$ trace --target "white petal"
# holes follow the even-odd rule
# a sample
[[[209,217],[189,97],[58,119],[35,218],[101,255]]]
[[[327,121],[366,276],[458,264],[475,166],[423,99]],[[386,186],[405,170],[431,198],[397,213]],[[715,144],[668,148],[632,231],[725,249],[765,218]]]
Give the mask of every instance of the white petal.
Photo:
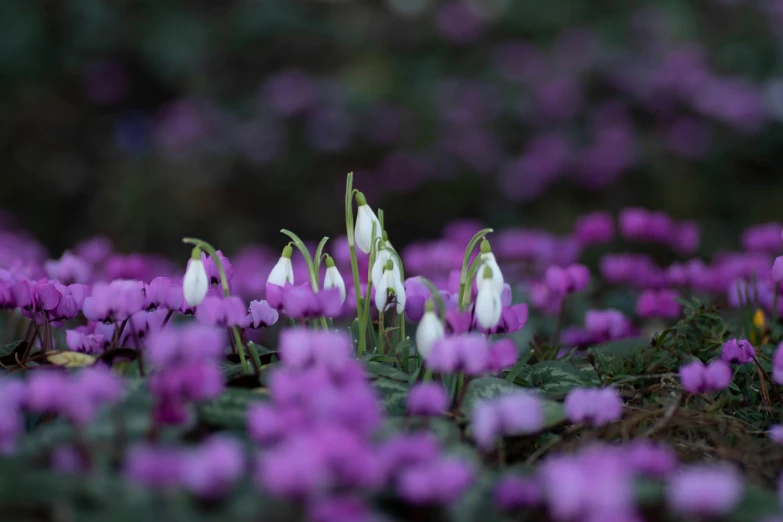
[[[293,284],[294,282],[292,263],[290,258],[281,256],[277,263],[273,268],[269,275],[267,284],[274,284],[280,286],[284,286],[286,282]]]
[[[391,254],[386,250],[382,250],[377,252],[375,260],[372,269],[371,274],[371,278],[373,285],[378,286],[380,280],[383,276],[384,271],[386,263],[391,258]]]
[[[201,260],[193,259],[188,266],[183,281],[183,295],[185,300],[191,307],[199,305],[206,296],[209,286],[209,282],[203,262]]]
[[[381,232],[381,226],[379,221],[373,210],[366,204],[358,207],[355,229],[355,243],[357,248],[364,253],[369,253],[372,243],[372,235],[373,223],[375,223],[376,237],[380,236]]]
[[[502,312],[502,306],[500,293],[496,291],[494,285],[486,284],[479,289],[476,301],[475,310],[475,316],[477,321],[482,328],[489,329],[495,327],[500,320]]]
[[[344,303],[346,296],[346,290],[344,281],[338,269],[335,266],[326,268],[323,285],[324,289],[336,288],[340,291],[341,303]]]
[[[425,312],[416,330],[416,346],[419,353],[423,358],[427,358],[435,341],[441,338],[445,335],[445,330],[443,325],[435,313],[431,311]]]
[[[388,285],[387,278],[383,277],[379,280],[379,284],[375,286],[375,303],[379,313],[383,313],[385,309],[387,301]]]

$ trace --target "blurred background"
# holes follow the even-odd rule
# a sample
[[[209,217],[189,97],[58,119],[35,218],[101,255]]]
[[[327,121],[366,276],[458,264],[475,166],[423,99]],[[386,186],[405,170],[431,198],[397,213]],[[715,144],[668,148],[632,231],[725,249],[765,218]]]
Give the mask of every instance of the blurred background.
[[[120,249],[182,255],[181,236],[200,236],[231,252],[244,243],[285,243],[278,230],[285,227],[308,239],[344,234],[343,198],[345,174],[351,170],[373,206],[384,208],[394,244],[435,236],[453,219],[476,218],[496,226],[539,226],[563,234],[581,212],[637,206],[668,211],[675,218],[706,222],[705,239],[729,237],[751,223],[781,219],[783,190],[783,0],[373,0],[1,0],[0,5],[0,205],[57,255],[83,237],[106,233]]]

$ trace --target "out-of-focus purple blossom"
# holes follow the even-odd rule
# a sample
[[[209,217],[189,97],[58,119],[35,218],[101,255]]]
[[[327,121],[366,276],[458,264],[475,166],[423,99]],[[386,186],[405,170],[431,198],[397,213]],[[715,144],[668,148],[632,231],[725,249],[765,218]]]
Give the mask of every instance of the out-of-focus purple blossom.
[[[73,351],[90,354],[96,354],[102,352],[109,343],[111,339],[107,339],[102,335],[89,332],[88,327],[78,327],[75,329],[66,331],[66,344],[69,349]]]
[[[131,448],[126,455],[124,473],[125,477],[131,482],[145,487],[157,489],[172,489],[181,483],[183,475],[183,460],[181,452],[174,448],[158,447],[146,445],[138,445]]]
[[[490,450],[502,436],[523,435],[535,433],[543,427],[545,413],[542,401],[531,393],[519,392],[501,396],[493,400],[480,402],[475,406],[471,416],[471,427],[475,441],[483,450]]]
[[[741,501],[743,493],[743,480],[741,475],[733,466],[726,464],[701,464],[683,468],[675,473],[668,482],[666,490],[667,503],[672,510],[687,516],[719,516],[727,514]]]
[[[780,445],[783,445],[783,425],[778,424],[770,427],[768,431],[768,435],[771,440]]]
[[[488,345],[485,336],[473,333],[465,333],[441,338],[434,343],[426,360],[428,367],[434,371],[445,373],[456,373],[461,371],[468,375],[479,375],[487,370],[489,355]]]
[[[596,212],[579,217],[575,223],[572,234],[582,247],[593,244],[603,244],[611,242],[614,236],[614,220],[611,214],[604,212]]]
[[[317,501],[308,508],[309,520],[313,522],[381,522],[383,518],[374,514],[366,501],[360,498],[331,496]]]
[[[144,308],[146,299],[144,285],[141,281],[131,280],[116,280],[109,283],[97,283],[93,285],[92,294],[84,300],[83,313],[88,320],[106,322],[106,323],[122,321]]]
[[[314,331],[303,328],[291,328],[283,331],[280,335],[279,345],[280,359],[287,366],[294,368],[302,368],[315,364],[321,364],[326,367],[339,368],[352,359],[353,353],[351,341],[346,333],[335,331]]]
[[[317,110],[310,114],[307,125],[307,135],[309,144],[317,150],[328,152],[337,152],[348,147],[355,131],[356,122],[345,110],[338,106],[331,106]]]
[[[245,323],[247,312],[247,308],[238,297],[233,296],[229,297],[213,297],[206,297],[196,308],[196,312],[195,316],[197,321],[202,324],[212,326],[226,327],[239,326]]]
[[[203,498],[217,498],[225,495],[244,471],[244,452],[239,442],[233,438],[223,435],[215,435],[208,439],[193,450],[186,451],[181,460],[182,472],[182,482],[186,489]]]
[[[680,380],[684,390],[689,393],[713,393],[727,388],[731,382],[733,375],[731,368],[725,361],[720,360],[716,360],[705,366],[701,361],[697,360],[681,366],[679,370]]]
[[[541,504],[543,500],[540,486],[536,482],[533,478],[527,478],[513,475],[509,475],[501,479],[496,485],[493,491],[493,499],[496,505],[502,510],[511,511],[533,508]]]
[[[741,239],[742,246],[744,250],[748,251],[768,253],[777,253],[783,246],[783,241],[781,241],[781,230],[783,230],[783,225],[779,222],[770,222],[752,226],[746,229],[743,233]]]
[[[205,325],[193,324],[188,325],[179,327],[170,326],[164,330],[157,331],[150,335],[147,344],[146,356],[151,364],[159,366],[172,365],[181,361],[190,361],[217,360],[225,352],[227,345],[226,333],[219,328]]]
[[[59,446],[54,449],[50,458],[51,465],[53,469],[60,473],[71,475],[81,473],[87,469],[87,464],[82,456],[74,446],[68,445]]]
[[[516,364],[519,356],[518,351],[512,340],[508,339],[503,339],[490,345],[489,349],[487,369],[491,372],[498,372],[502,370],[510,368]]]
[[[585,328],[595,337],[596,341],[606,341],[619,339],[627,337],[632,334],[632,326],[629,319],[622,314],[619,310],[610,309],[604,310],[587,310],[585,317]]]
[[[730,339],[723,344],[721,355],[721,360],[730,363],[735,362],[741,364],[745,364],[753,361],[756,355],[755,349],[750,342],[744,339]]]
[[[342,306],[339,289],[335,288],[314,292],[309,284],[280,286],[273,284],[268,284],[266,290],[267,304],[293,318],[314,318],[322,316],[333,317],[339,316],[342,311]]]
[[[208,131],[208,126],[205,115],[198,103],[193,100],[181,99],[172,102],[162,108],[156,116],[157,122],[155,132],[156,141],[168,152],[175,153],[184,151],[206,135]]]
[[[316,84],[305,72],[298,69],[286,69],[269,78],[264,86],[263,95],[263,101],[271,103],[273,109],[282,116],[289,117],[303,112],[312,107],[316,101],[318,93]]]
[[[279,320],[279,312],[273,308],[264,300],[257,300],[250,303],[248,312],[243,325],[245,327],[257,329],[259,328],[272,326]]]
[[[49,278],[58,280],[61,284],[68,285],[74,283],[86,284],[91,282],[92,269],[89,263],[83,260],[69,251],[65,251],[59,260],[47,260],[44,264],[44,268]]]
[[[17,437],[24,431],[24,417],[21,410],[27,392],[25,384],[20,380],[9,378],[5,378],[0,383],[0,394],[2,394],[4,405],[4,413],[0,418],[0,454],[5,455],[12,453],[15,447]]]
[[[564,404],[565,413],[570,422],[577,423],[588,422],[595,426],[600,427],[618,420],[622,417],[623,403],[616,389],[612,388],[575,388],[567,394]]]
[[[434,416],[442,414],[448,406],[448,398],[444,389],[440,384],[433,382],[425,382],[414,386],[409,390],[407,401],[407,412],[412,415]]]
[[[469,4],[462,2],[452,1],[447,3],[441,4],[436,13],[436,25],[439,32],[444,38],[453,43],[460,44],[468,44],[473,42],[480,37],[484,29],[482,20]]]
[[[121,64],[114,62],[100,62],[91,66],[86,72],[84,78],[84,88],[87,96],[93,103],[104,106],[108,105],[112,105],[121,101],[128,95],[130,88],[130,79],[127,71]]]
[[[675,154],[688,158],[699,158],[708,152],[711,137],[709,127],[702,122],[694,118],[688,117],[681,117],[673,123],[666,133],[664,140],[668,149]]]
[[[677,457],[673,450],[669,447],[642,440],[636,440],[624,447],[625,457],[629,465],[638,474],[655,478],[665,477],[674,472],[678,464]]]
[[[677,318],[681,313],[681,305],[675,300],[679,297],[679,293],[673,290],[646,290],[639,295],[636,304],[636,311],[638,316],[644,318]]]
[[[772,366],[773,378],[776,383],[783,385],[783,343],[780,343],[777,347],[774,353],[772,362]]]
[[[432,504],[448,505],[457,500],[470,486],[474,480],[474,471],[468,463],[454,458],[442,458],[437,460],[416,466],[412,466],[401,473],[397,485],[397,492],[404,499],[413,504],[423,505]]]

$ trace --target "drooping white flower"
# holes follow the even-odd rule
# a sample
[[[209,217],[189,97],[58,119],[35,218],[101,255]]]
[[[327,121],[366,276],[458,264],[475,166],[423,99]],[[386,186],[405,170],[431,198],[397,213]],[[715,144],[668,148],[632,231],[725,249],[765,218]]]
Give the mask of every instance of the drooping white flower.
[[[395,252],[390,242],[386,240],[383,248],[377,251],[371,272],[371,280],[374,286],[378,286],[379,282],[383,275],[384,270],[388,262],[391,261],[393,265],[394,274],[398,281],[401,282],[401,274],[397,259],[393,252]]]
[[[434,306],[431,300],[427,300],[425,312],[422,317],[417,328],[415,338],[417,351],[423,358],[427,358],[434,342],[445,336],[445,330],[443,325],[439,318],[434,311]]]
[[[480,326],[485,329],[490,329],[494,327],[499,323],[502,312],[501,291],[498,291],[492,281],[492,269],[488,266],[484,266],[480,275],[484,281],[479,284],[474,313],[477,321]]]
[[[476,278],[477,287],[480,289],[484,281],[483,274],[485,267],[489,267],[492,272],[492,276],[491,280],[493,285],[498,293],[502,293],[504,286],[504,278],[494,255],[491,250],[489,242],[484,238],[481,243],[480,249],[481,251],[479,261],[482,263],[478,271]]]
[[[326,289],[336,288],[339,290],[341,301],[341,305],[346,300],[346,290],[344,280],[334,263],[334,261],[331,256],[327,256],[325,263],[326,266],[326,270],[323,283],[323,288]]]
[[[280,258],[268,276],[267,285],[272,284],[279,286],[284,286],[286,282],[294,285],[294,277],[291,259],[293,250],[290,244],[284,248]]]
[[[356,200],[358,208],[355,226],[354,236],[356,248],[365,253],[370,252],[374,237],[380,237],[381,233],[381,224],[373,210],[368,205],[364,196],[361,192],[357,192],[356,196]],[[373,223],[375,226],[375,236],[373,236]]]
[[[383,313],[386,309],[389,299],[389,293],[393,295],[396,302],[396,310],[398,314],[402,313],[405,307],[406,299],[406,295],[404,287],[396,275],[390,259],[387,263],[382,276],[379,281],[375,293],[375,303],[379,313]]]
[[[206,295],[209,287],[209,281],[204,264],[201,258],[201,250],[197,247],[193,249],[191,260],[187,267],[183,280],[183,296],[188,305],[192,307],[198,306],[202,302]]]

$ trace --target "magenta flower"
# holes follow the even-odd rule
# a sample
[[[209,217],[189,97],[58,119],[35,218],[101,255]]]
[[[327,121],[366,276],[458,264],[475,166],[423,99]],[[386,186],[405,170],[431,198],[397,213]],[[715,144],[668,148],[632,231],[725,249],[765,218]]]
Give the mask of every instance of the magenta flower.
[[[519,392],[501,396],[495,399],[478,403],[473,410],[471,418],[471,426],[474,438],[478,446],[485,450],[490,450],[501,437],[506,436],[531,434],[540,431],[544,422],[544,409],[541,400],[536,396],[523,392]]]
[[[333,317],[340,316],[342,309],[342,303],[339,289],[335,288],[314,292],[309,284],[299,285],[290,285],[280,286],[271,283],[267,285],[266,296],[269,305],[293,318],[314,318],[322,316]]]
[[[279,345],[280,359],[287,366],[293,368],[303,368],[315,364],[321,364],[327,367],[339,368],[354,358],[351,339],[346,333],[335,331],[314,331],[303,328],[291,328],[283,331],[280,335]]]
[[[503,339],[492,344],[489,348],[487,370],[491,372],[497,372],[514,366],[517,362],[519,356],[517,348],[510,339]]]
[[[632,442],[624,448],[625,458],[635,473],[646,476],[657,478],[665,477],[674,472],[678,464],[676,455],[669,447],[642,440],[637,440]]]
[[[618,420],[622,417],[623,403],[616,389],[612,388],[574,388],[567,394],[564,404],[565,413],[570,422],[575,423],[589,422],[597,428]]]
[[[108,323],[113,322],[123,321],[144,308],[146,302],[144,285],[141,281],[125,280],[116,280],[109,283],[96,283],[93,287],[91,296],[84,298],[83,313],[88,320]]]
[[[161,307],[166,307],[169,299],[169,293],[172,287],[171,279],[167,277],[156,277],[149,284],[145,284],[145,302],[144,309],[148,311],[154,311]]]
[[[743,493],[743,480],[741,475],[734,467],[727,464],[700,464],[681,469],[671,478],[667,486],[666,493],[667,502],[671,509],[686,516],[719,516],[727,514],[741,501]]]
[[[328,497],[319,500],[309,508],[309,520],[312,522],[381,522],[383,518],[375,516],[372,512],[366,501],[359,498],[347,497]]]
[[[288,440],[280,444],[260,457],[255,473],[255,481],[258,486],[278,497],[299,499],[310,496],[324,489],[328,483],[329,476],[324,448],[308,437],[299,436]]]
[[[737,362],[735,363],[743,364],[754,361],[755,355],[755,348],[746,339],[730,339],[724,343],[721,354],[721,360],[730,363]]]
[[[780,424],[776,425],[772,425],[768,431],[768,435],[771,440],[780,445],[783,445],[783,425]]]
[[[407,403],[407,411],[410,415],[433,416],[441,415],[448,408],[448,398],[446,392],[440,384],[433,382],[425,382],[416,385],[411,388],[408,394]]]
[[[42,279],[34,282],[27,280],[16,282],[11,288],[11,290],[16,306],[31,314],[54,311],[59,304],[63,294],[58,289],[54,281],[50,281],[46,279]]]
[[[681,312],[681,306],[676,300],[679,296],[678,292],[671,290],[646,290],[639,295],[636,305],[636,311],[639,316],[645,318],[659,317],[660,318],[675,318],[679,316]]]
[[[170,327],[164,330],[157,331],[150,335],[147,344],[146,356],[150,363],[157,366],[173,365],[179,362],[188,361],[217,360],[223,355],[227,346],[225,332],[218,328],[204,325],[190,324],[180,327]]]
[[[196,448],[185,452],[181,460],[182,472],[182,482],[185,488],[196,495],[205,498],[217,498],[225,495],[244,472],[245,464],[244,452],[240,443],[234,438],[224,435],[214,435]]]
[[[489,354],[486,338],[480,334],[469,333],[440,338],[434,343],[426,359],[427,366],[434,371],[445,373],[463,372],[468,375],[479,375],[487,370]]]
[[[271,307],[266,300],[256,300],[250,302],[249,309],[243,325],[244,327],[257,329],[274,325],[278,321],[279,317],[278,311]]]
[[[679,372],[681,383],[685,391],[692,394],[717,392],[727,388],[731,382],[733,375],[731,368],[725,361],[719,360],[714,361],[705,366],[701,361],[697,360],[681,366]]]
[[[86,284],[90,282],[92,274],[92,268],[89,263],[68,251],[66,251],[59,260],[49,260],[44,263],[44,269],[50,279],[55,279],[64,285],[68,285],[74,283]]]
[[[629,336],[633,330],[630,321],[619,310],[611,309],[606,310],[587,310],[585,317],[585,327],[593,335],[597,342],[620,339]]]
[[[217,297],[211,296],[205,298],[196,308],[196,320],[201,324],[223,328],[242,325],[245,321],[247,314],[247,308],[238,297]]]
[[[202,261],[211,285],[221,285],[221,280],[219,272],[213,256],[209,256],[204,252],[202,252]],[[229,260],[223,255],[222,251],[218,250],[217,254],[220,260],[226,276],[227,282],[231,283],[234,274],[234,270]]]
[[[549,267],[545,274],[545,282],[549,291],[556,295],[563,296],[569,293],[577,292],[583,290],[586,286],[589,280],[589,270],[583,265],[575,264],[564,268],[553,266]]]
[[[126,455],[124,474],[129,481],[145,487],[157,489],[172,489],[181,483],[183,475],[183,459],[181,453],[173,448],[159,447],[144,445],[138,445],[131,448]]]
[[[783,384],[783,343],[780,343],[777,347],[774,353],[773,358],[772,364],[773,380],[779,384]]]
[[[433,504],[447,505],[457,500],[471,485],[474,479],[474,473],[472,469],[466,462],[453,458],[440,458],[440,459],[406,469],[400,474],[397,484],[397,492],[405,500],[411,503],[420,505]]]
[[[24,403],[26,390],[26,386],[21,380],[7,378],[0,381],[0,394],[3,398],[4,402],[4,413],[0,418],[0,454],[6,455],[12,453],[15,448],[17,438],[24,430],[24,417],[21,409]]]
[[[493,492],[493,499],[496,505],[501,509],[507,511],[513,511],[537,507],[543,501],[541,488],[534,479],[517,476],[513,475],[509,475],[500,480],[496,485]]]
[[[594,244],[610,243],[613,238],[614,234],[614,221],[610,213],[602,212],[595,212],[581,217],[575,222],[572,234],[579,243],[583,246]]]

